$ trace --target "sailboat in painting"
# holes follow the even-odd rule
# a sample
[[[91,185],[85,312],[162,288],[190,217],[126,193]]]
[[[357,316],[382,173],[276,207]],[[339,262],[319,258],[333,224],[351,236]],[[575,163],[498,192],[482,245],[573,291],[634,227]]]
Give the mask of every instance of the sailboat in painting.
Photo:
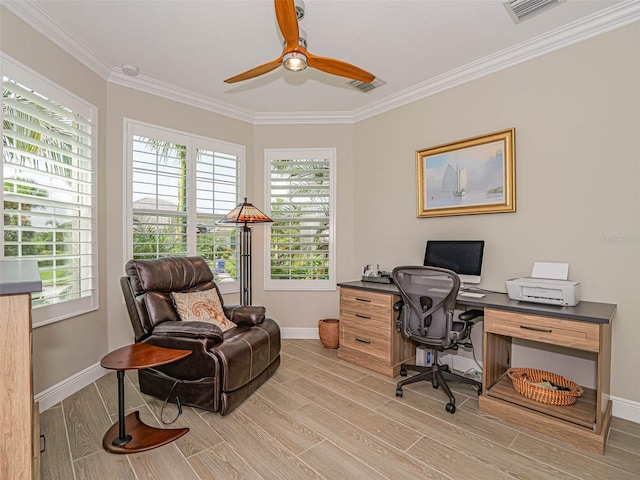
[[[461,197],[466,194],[467,182],[467,172],[466,168],[459,168],[457,164],[454,168],[450,163],[446,169],[443,177],[442,188],[442,192],[452,192],[454,197]]]

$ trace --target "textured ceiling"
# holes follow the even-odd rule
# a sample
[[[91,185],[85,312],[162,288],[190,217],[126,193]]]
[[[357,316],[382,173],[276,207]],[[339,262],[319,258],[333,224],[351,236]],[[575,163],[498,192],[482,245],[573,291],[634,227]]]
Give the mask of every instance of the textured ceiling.
[[[383,86],[364,94],[348,85],[349,80],[308,68],[298,74],[279,69],[252,80],[230,85],[223,83],[224,79],[279,57],[283,42],[275,18],[273,1],[267,0],[192,0],[14,1],[2,0],[2,4],[106,78],[117,83],[130,84],[142,89],[159,90],[255,114],[332,114],[357,112],[385,102],[401,101],[425,85],[446,85],[447,79],[464,77],[464,72],[482,72],[483,65],[515,63],[523,56],[533,57],[536,44],[552,51],[554,41],[569,45],[572,33],[603,21],[599,17],[620,17],[619,10],[638,16],[637,1],[597,0],[569,0],[516,26],[500,0],[305,0],[306,14],[299,24],[306,31],[309,51],[317,55],[337,58],[364,68],[385,82]],[[123,76],[120,68],[124,63],[139,67],[139,77]]]

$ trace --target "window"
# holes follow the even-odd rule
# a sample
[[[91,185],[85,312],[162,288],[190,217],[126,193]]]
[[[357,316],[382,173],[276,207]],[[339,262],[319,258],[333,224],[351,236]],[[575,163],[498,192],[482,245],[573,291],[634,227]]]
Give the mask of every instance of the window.
[[[227,292],[237,289],[237,273],[236,266],[238,245],[235,226],[216,225],[217,221],[233,209],[244,195],[243,174],[244,170],[244,147],[188,134],[128,121],[127,130],[129,151],[128,158],[130,212],[128,226],[129,250],[128,258],[143,259],[177,256],[197,255],[206,259],[212,269],[222,291]]]
[[[267,256],[266,289],[335,290],[334,240],[335,236],[335,149],[303,149],[299,150],[265,150],[268,184],[267,214],[274,220],[267,232],[267,243],[269,251]]]
[[[33,317],[34,326],[42,325],[95,309],[98,305],[97,284],[95,185],[95,141],[92,136],[95,127],[91,120],[97,116],[96,109],[45,79],[3,57],[2,70],[2,134],[2,198],[4,225],[1,254],[5,258],[23,258],[37,260],[44,291],[32,293]]]

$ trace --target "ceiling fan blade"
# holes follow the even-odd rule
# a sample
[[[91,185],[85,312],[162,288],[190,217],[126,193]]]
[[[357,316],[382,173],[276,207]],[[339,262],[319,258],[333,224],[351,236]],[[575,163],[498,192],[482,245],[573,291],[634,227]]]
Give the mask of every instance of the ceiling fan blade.
[[[279,58],[259,66],[253,68],[247,71],[230,78],[223,81],[226,83],[233,83],[253,78],[262,75],[271,71],[277,68],[282,65],[282,57]]]
[[[367,83],[371,83],[375,78],[376,76],[354,65],[335,59],[317,56],[307,52],[308,62],[308,66],[315,68],[328,73]]]
[[[286,46],[285,50],[289,51],[297,47],[299,43],[299,28],[298,21],[295,9],[294,0],[274,0],[275,4],[275,9],[277,21],[281,32],[286,42]]]

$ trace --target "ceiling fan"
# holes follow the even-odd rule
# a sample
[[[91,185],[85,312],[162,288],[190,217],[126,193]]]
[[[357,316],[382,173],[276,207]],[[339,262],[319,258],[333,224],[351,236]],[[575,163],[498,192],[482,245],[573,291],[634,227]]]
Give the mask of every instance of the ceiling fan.
[[[297,10],[301,19],[304,14],[304,7],[296,7],[293,0],[274,0],[276,16],[279,27],[285,41],[285,45],[281,57],[225,80],[224,83],[233,83],[253,78],[267,73],[277,68],[281,65],[286,69],[294,72],[303,70],[308,66],[318,69],[327,73],[344,77],[366,83],[370,83],[375,79],[374,75],[358,67],[336,59],[313,55],[307,49],[306,37],[299,27]]]

